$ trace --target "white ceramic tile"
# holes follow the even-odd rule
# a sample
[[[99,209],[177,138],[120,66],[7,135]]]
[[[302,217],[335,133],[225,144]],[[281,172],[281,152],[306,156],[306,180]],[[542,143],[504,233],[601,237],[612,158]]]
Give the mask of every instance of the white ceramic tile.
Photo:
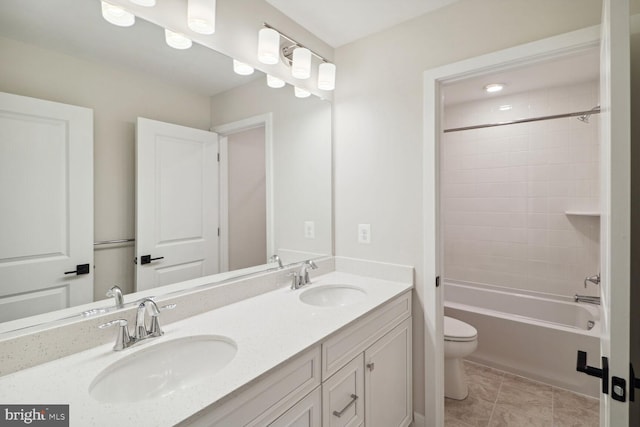
[[[454,143],[444,151],[444,165],[454,165],[457,169],[449,168],[443,172],[443,200],[446,248],[445,267],[447,276],[454,279],[488,283],[546,292],[575,293],[575,285],[567,283],[588,265],[597,264],[599,230],[596,222],[590,223],[566,217],[565,210],[598,210],[599,187],[598,183],[599,157],[598,134],[599,118],[596,114],[588,125],[570,118],[460,132],[451,139]],[[575,84],[569,87],[548,89],[469,103],[445,112],[445,119],[468,125],[473,124],[472,120],[497,121],[507,118],[562,113],[575,109],[590,109],[597,101],[597,83]],[[506,260],[536,260],[535,266],[506,262]],[[547,279],[544,284],[532,274],[541,270]],[[513,106],[511,110],[501,112],[498,107],[507,103]],[[447,239],[455,239],[456,245],[447,246]],[[466,117],[447,118],[449,113]]]

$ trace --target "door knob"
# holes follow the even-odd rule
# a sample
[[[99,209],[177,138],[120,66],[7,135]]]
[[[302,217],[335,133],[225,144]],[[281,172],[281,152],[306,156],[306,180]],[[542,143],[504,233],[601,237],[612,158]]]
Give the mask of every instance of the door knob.
[[[87,264],[76,265],[76,269],[77,270],[64,272],[65,275],[72,274],[80,275],[89,274],[90,270],[90,266],[91,265]]]
[[[151,255],[142,255],[140,259],[140,264],[143,265],[151,263],[153,261],[164,259],[164,257],[161,257],[151,258]]]

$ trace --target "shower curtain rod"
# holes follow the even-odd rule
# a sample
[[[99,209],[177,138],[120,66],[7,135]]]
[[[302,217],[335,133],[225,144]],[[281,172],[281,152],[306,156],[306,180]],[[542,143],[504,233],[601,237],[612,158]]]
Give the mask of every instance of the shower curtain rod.
[[[477,125],[462,127],[445,129],[443,133],[462,131],[492,127],[504,126],[508,125],[532,122],[563,118],[572,117],[579,117],[583,116],[587,117],[593,114],[599,114],[601,111],[599,106],[590,110],[577,112],[553,115],[535,117],[531,118],[518,119],[509,121]]]

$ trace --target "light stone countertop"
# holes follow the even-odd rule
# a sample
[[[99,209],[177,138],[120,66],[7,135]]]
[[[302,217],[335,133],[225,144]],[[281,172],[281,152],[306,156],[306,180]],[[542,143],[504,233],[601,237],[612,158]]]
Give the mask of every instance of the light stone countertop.
[[[314,279],[312,284],[298,290],[282,288],[164,326],[165,335],[119,352],[113,351],[111,343],[37,366],[0,377],[0,403],[5,404],[70,404],[70,426],[172,426],[220,400],[296,355],[317,344],[333,333],[388,301],[412,288],[411,284],[388,281],[338,272],[333,272]],[[185,390],[179,390],[168,396],[130,403],[102,403],[89,396],[88,389],[95,377],[113,363],[138,351],[170,340],[196,335],[219,335],[231,338],[237,345],[237,355],[227,366],[209,378]],[[302,303],[298,297],[303,291],[323,284],[344,284],[357,286],[366,290],[367,296],[360,302],[343,307],[316,307]]]

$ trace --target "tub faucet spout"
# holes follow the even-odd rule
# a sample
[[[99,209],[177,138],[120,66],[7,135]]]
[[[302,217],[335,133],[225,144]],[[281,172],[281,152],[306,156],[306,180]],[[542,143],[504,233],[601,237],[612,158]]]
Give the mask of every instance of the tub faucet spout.
[[[578,302],[582,302],[592,304],[599,305],[601,304],[601,300],[599,296],[590,296],[574,294],[574,301]]]

